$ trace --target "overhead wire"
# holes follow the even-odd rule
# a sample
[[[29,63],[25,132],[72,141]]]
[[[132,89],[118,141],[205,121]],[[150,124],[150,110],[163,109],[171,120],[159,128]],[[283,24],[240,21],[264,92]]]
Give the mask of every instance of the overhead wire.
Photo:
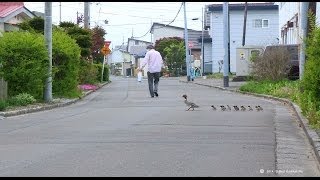
[[[183,5],[183,3],[181,3],[181,5],[176,15],[173,20],[169,23],[164,26],[166,26],[172,24],[175,20],[180,12],[181,9]],[[136,37],[132,37],[134,38],[138,38],[136,39],[141,38],[145,36],[151,31],[152,27],[150,27],[150,29],[142,36]],[[159,28],[155,28],[155,29],[159,29],[164,27],[160,27]]]

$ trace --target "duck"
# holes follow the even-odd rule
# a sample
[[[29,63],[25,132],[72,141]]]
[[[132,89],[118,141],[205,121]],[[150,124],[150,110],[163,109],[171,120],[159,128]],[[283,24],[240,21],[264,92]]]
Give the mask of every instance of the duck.
[[[226,109],[226,107],[222,105],[220,107],[222,111],[225,111]]]
[[[241,106],[241,111],[245,111],[247,109],[243,106]]]
[[[231,108],[228,104],[227,107],[230,112],[231,110]]]
[[[213,105],[211,105],[212,109],[215,110],[216,110],[216,107]]]
[[[194,110],[194,108],[199,108],[199,106],[192,102],[189,102],[187,99],[187,95],[185,94],[181,97],[185,98],[184,102],[189,108],[185,111],[189,111],[192,107],[192,110]]]
[[[239,110],[238,106],[233,106],[236,111],[240,111]]]
[[[248,105],[249,111],[253,111],[253,110],[250,105],[249,107]]]

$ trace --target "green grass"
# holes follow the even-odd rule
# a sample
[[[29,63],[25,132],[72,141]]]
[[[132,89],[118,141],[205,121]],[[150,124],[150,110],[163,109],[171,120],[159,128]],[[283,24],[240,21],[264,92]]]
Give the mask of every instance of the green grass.
[[[301,94],[299,89],[300,81],[298,80],[294,81],[286,80],[282,80],[277,82],[271,81],[250,81],[243,85],[238,89],[241,91],[254,93],[261,94],[270,95],[275,97],[284,98],[289,100],[295,103],[301,107],[302,105],[300,101],[299,100]],[[304,113],[304,114],[308,119],[312,127],[318,130],[320,130],[320,121],[318,117],[320,117],[315,115],[320,113],[320,112],[316,110],[318,108],[312,108],[305,112]]]

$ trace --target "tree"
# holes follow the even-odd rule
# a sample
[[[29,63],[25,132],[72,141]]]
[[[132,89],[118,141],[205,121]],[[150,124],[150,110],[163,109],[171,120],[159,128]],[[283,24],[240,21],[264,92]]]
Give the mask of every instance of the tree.
[[[34,18],[27,20],[23,21],[22,23],[18,24],[19,28],[22,30],[34,32],[44,34],[44,19],[41,17],[34,17]]]
[[[98,62],[102,63],[103,61],[103,56],[105,56],[101,53],[100,52],[101,49],[104,45],[105,38],[103,37],[107,34],[103,28],[99,26],[97,26],[92,29],[92,43],[91,50],[92,56],[94,61],[98,63]]]
[[[182,38],[178,37],[165,37],[160,39],[155,42],[155,49],[160,52],[161,56],[165,58],[167,54],[166,53],[164,50],[166,47],[170,47],[171,44],[179,44],[180,42],[184,42],[184,40]]]
[[[169,46],[164,49],[164,53],[166,54],[165,59],[166,57],[166,65],[168,66],[169,72],[173,73],[175,76],[179,76],[185,67],[185,49],[184,42],[181,42],[177,44],[175,43],[170,44]]]

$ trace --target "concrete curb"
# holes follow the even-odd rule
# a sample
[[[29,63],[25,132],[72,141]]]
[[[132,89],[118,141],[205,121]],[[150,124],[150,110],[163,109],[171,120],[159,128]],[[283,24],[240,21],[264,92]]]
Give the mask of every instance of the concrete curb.
[[[81,98],[71,99],[64,102],[57,103],[53,104],[45,104],[45,105],[33,108],[28,108],[17,110],[2,112],[0,112],[0,119],[4,119],[2,118],[7,117],[14,116],[24,114],[41,111],[46,110],[48,110],[53,109],[58,107],[62,107],[75,103],[79,101],[84,97],[96,91],[106,85],[112,82],[110,81],[105,83],[104,83],[98,86],[96,90],[90,90],[86,92],[85,93]]]
[[[309,142],[312,146],[319,164],[320,164],[320,138],[316,131],[311,128],[309,124],[307,119],[303,116],[301,112],[302,112],[299,106],[287,99],[274,97],[274,96],[258,94],[255,93],[245,92],[238,90],[234,90],[218,86],[209,85],[200,83],[192,82],[190,82],[198,85],[205,86],[222,90],[227,91],[239,93],[267,99],[278,101],[290,106],[294,111],[309,141]],[[181,82],[188,83],[190,83],[182,80],[179,80]]]

